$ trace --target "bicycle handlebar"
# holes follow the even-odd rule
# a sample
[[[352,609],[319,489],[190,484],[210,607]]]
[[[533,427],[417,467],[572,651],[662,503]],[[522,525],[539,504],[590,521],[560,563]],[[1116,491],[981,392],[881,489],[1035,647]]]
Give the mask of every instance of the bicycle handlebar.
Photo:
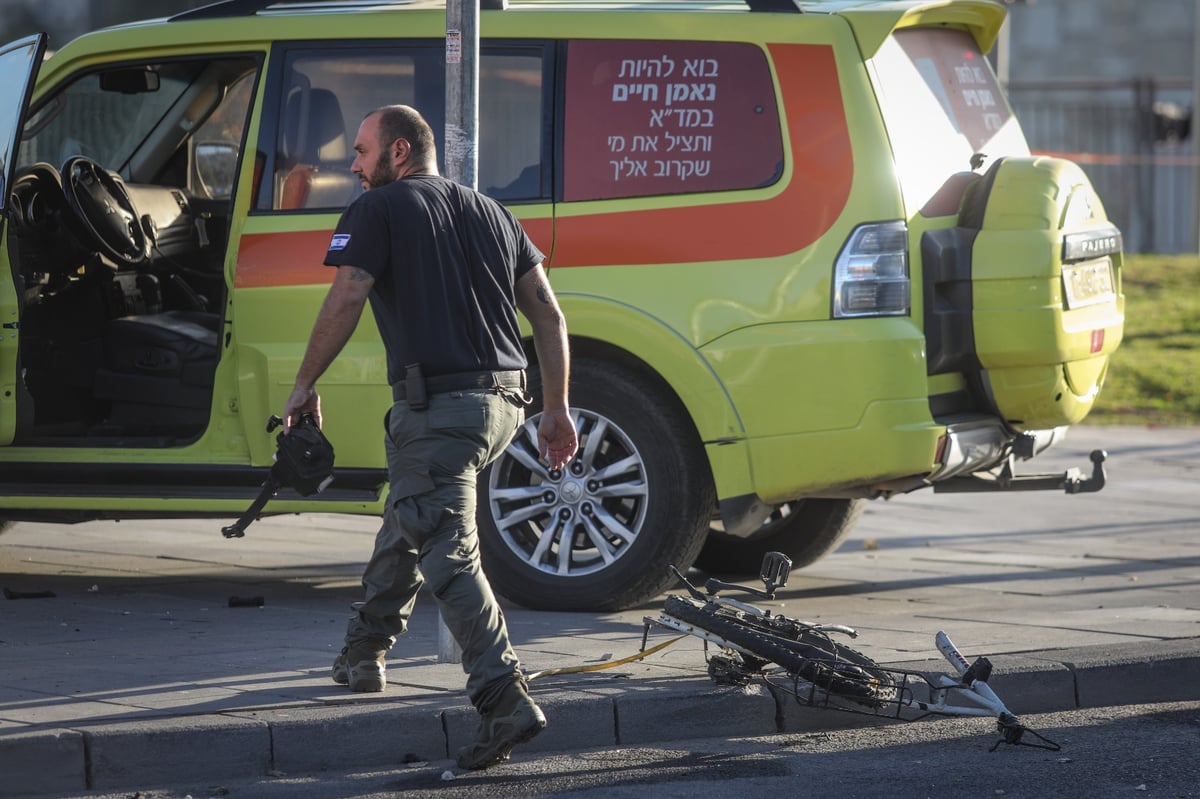
[[[704,589],[709,595],[714,595],[721,590],[734,590],[741,591],[770,600],[774,598],[774,592],[756,588],[740,584],[725,582],[715,578],[710,578],[705,581]]]

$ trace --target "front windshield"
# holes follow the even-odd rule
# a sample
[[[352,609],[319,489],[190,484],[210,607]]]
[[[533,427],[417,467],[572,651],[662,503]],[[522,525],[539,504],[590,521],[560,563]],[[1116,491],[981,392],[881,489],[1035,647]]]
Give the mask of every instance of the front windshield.
[[[39,106],[27,122],[18,157],[18,167],[45,161],[57,167],[73,156],[86,156],[128,177],[129,160],[187,91],[203,68],[203,62],[157,64],[153,71],[140,68],[123,68],[118,72],[95,72],[82,75]]]

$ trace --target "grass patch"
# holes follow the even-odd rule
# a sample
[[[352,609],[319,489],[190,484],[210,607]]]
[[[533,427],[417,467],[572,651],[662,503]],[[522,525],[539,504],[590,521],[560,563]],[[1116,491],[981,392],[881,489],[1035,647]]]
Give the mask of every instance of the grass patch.
[[[1123,342],[1111,358],[1105,384],[1086,422],[1093,424],[1183,425],[1200,424],[1200,287],[1200,257],[1191,255],[1133,255],[1126,257],[1122,275],[1126,304]]]

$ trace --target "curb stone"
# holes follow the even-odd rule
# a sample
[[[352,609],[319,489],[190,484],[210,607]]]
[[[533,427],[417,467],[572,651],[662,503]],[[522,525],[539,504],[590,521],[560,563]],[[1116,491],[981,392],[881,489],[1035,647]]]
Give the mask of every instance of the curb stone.
[[[440,706],[431,697],[421,701],[264,710],[152,719],[0,736],[0,760],[6,778],[0,783],[0,798],[42,796],[93,790],[115,790],[198,780],[217,781],[331,769],[389,767],[403,762],[444,760],[475,738],[478,717],[469,705]],[[715,737],[754,737],[789,732],[819,732],[891,722],[879,717],[802,707],[781,690],[755,682],[747,686],[714,686],[706,677],[690,676],[571,684],[561,679],[546,685],[533,684],[532,692],[551,720],[546,732],[521,747],[521,752],[557,751]],[[1200,638],[1158,642],[1004,655],[989,682],[1014,713],[1023,714],[1105,706],[1200,699]],[[945,671],[943,661],[930,660],[888,665],[915,670]]]

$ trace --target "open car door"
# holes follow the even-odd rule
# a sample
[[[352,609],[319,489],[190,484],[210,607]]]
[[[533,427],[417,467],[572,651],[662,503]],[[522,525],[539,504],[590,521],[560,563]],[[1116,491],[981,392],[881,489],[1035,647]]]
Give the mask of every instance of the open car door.
[[[6,44],[0,49],[0,74],[6,77],[0,84],[0,225],[3,229],[4,250],[0,250],[0,263],[8,273],[7,278],[0,278],[0,446],[12,443],[16,424],[19,371],[18,354],[18,340],[20,299],[16,279],[8,268],[7,241],[7,224],[13,215],[24,212],[9,197],[14,174],[18,139],[22,130],[36,76],[44,54],[46,39],[45,34],[38,34]]]

